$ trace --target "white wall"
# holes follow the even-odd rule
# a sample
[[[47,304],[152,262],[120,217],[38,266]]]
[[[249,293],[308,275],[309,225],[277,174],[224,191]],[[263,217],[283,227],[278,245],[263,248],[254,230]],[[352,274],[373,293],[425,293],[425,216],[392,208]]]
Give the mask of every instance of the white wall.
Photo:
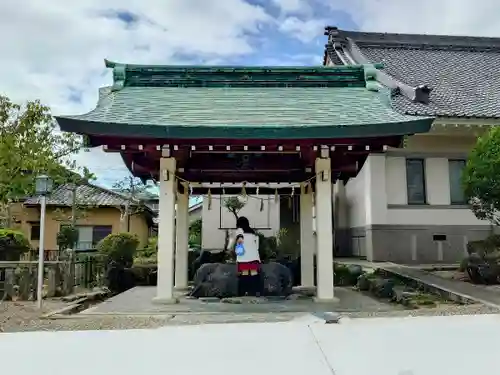
[[[232,231],[235,227],[235,218],[223,205],[223,200],[217,196],[212,199],[211,210],[208,209],[208,199],[205,197],[203,201],[202,220],[202,248],[207,250],[222,249],[224,244],[225,236],[225,229]],[[239,214],[241,216],[246,216],[249,220],[252,227],[258,230],[267,236],[275,235],[279,231],[280,225],[280,218],[279,202],[275,203],[274,196],[259,196],[263,201],[263,209],[261,212],[261,200],[249,197],[246,204]]]
[[[345,198],[347,202],[348,211],[347,215],[350,228],[367,226],[375,224],[402,225],[490,225],[487,221],[477,220],[469,208],[451,206],[448,161],[447,153],[461,153],[465,156],[474,144],[475,137],[468,135],[451,136],[437,135],[418,135],[410,138],[405,148],[400,150],[392,150],[390,155],[374,154],[369,156],[356,178],[350,180],[345,187]],[[406,157],[415,157],[411,154],[418,153],[418,158],[425,158],[426,191],[428,205],[416,206],[408,206],[407,199],[406,168]]]
[[[384,177],[386,173],[386,162],[385,155],[381,154],[369,155],[358,175],[356,178],[349,180],[345,188],[345,194],[347,202],[348,212],[348,220],[350,228],[357,227],[362,227],[371,224],[384,224],[386,221],[387,201],[386,194],[386,181]]]
[[[357,176],[357,177],[348,181],[345,187],[345,195],[347,211],[347,217],[348,227],[361,227],[367,225],[366,214],[365,215],[366,208],[365,195],[366,185],[368,185],[366,169],[363,167]]]
[[[428,206],[434,206],[427,209],[425,205],[419,206],[407,206],[406,169],[406,161],[405,157],[396,157],[388,156],[386,159],[386,198],[389,205],[385,223],[395,225],[489,225],[489,222],[478,220],[469,208],[454,208],[451,205],[448,158],[442,158],[430,157],[425,159],[426,192],[427,196]],[[380,199],[381,193],[374,192]]]

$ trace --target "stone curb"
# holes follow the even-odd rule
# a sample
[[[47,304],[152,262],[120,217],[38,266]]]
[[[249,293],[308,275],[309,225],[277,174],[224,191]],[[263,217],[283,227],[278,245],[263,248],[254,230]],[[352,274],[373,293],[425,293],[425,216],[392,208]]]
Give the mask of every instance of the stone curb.
[[[422,285],[426,287],[430,290],[454,302],[462,304],[480,303],[487,306],[495,308],[500,309],[500,305],[491,302],[483,299],[459,292],[450,289],[430,282],[425,281],[420,278],[404,274],[395,270],[386,268],[380,268],[382,271]],[[394,264],[398,267],[403,267],[400,265]]]

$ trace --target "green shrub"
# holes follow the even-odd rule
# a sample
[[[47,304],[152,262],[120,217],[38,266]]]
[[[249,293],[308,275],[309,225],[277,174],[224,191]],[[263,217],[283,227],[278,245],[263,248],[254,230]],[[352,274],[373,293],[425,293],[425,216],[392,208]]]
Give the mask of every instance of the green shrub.
[[[115,234],[110,234],[98,243],[97,250],[107,256],[107,262],[113,261],[122,264],[127,267],[131,265],[139,243],[139,239],[135,234],[127,233],[119,233]]]
[[[21,255],[29,251],[31,247],[29,242],[26,236],[22,232],[14,230],[8,229],[0,229],[0,260],[11,261],[17,261],[20,259]]]
[[[59,250],[72,249],[78,240],[78,231],[75,227],[71,226],[63,226],[60,230],[57,235],[57,243]]]
[[[484,240],[472,241],[467,242],[467,250],[469,254],[476,253],[482,256],[489,253],[495,252],[500,249],[500,235],[491,235]]]
[[[158,238],[156,237],[152,237],[148,238],[147,244],[142,250],[138,251],[137,255],[138,257],[149,258],[156,257],[158,252]]]

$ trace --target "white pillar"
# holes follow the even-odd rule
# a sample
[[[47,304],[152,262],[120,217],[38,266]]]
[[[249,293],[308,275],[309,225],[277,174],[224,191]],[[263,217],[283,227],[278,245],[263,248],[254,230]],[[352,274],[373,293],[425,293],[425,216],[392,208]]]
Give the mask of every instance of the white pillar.
[[[157,288],[157,294],[153,301],[157,303],[173,303],[177,302],[174,296],[173,284],[174,276],[175,226],[175,179],[176,163],[175,158],[169,157],[162,157],[160,160],[160,168],[159,179],[160,183],[159,204],[158,243],[158,249]]]
[[[319,302],[332,302],[336,300],[334,296],[333,259],[333,239],[332,216],[332,190],[331,175],[330,158],[317,158],[315,163],[316,179],[316,220],[317,242],[317,291],[316,300]]]
[[[301,287],[314,287],[314,248],[313,227],[313,197],[312,193],[300,195],[300,244],[301,266]]]
[[[177,201],[176,224],[176,241],[175,264],[175,288],[180,290],[188,288],[188,240],[189,220],[188,216],[189,200],[188,194],[183,194],[178,196]]]

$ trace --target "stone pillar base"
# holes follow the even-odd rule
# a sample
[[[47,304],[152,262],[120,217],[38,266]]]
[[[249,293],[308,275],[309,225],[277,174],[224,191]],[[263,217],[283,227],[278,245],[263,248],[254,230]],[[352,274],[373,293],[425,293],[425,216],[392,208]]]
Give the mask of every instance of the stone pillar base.
[[[179,300],[176,298],[169,298],[159,297],[155,297],[152,299],[152,303],[158,305],[166,305],[175,304],[179,303]]]

